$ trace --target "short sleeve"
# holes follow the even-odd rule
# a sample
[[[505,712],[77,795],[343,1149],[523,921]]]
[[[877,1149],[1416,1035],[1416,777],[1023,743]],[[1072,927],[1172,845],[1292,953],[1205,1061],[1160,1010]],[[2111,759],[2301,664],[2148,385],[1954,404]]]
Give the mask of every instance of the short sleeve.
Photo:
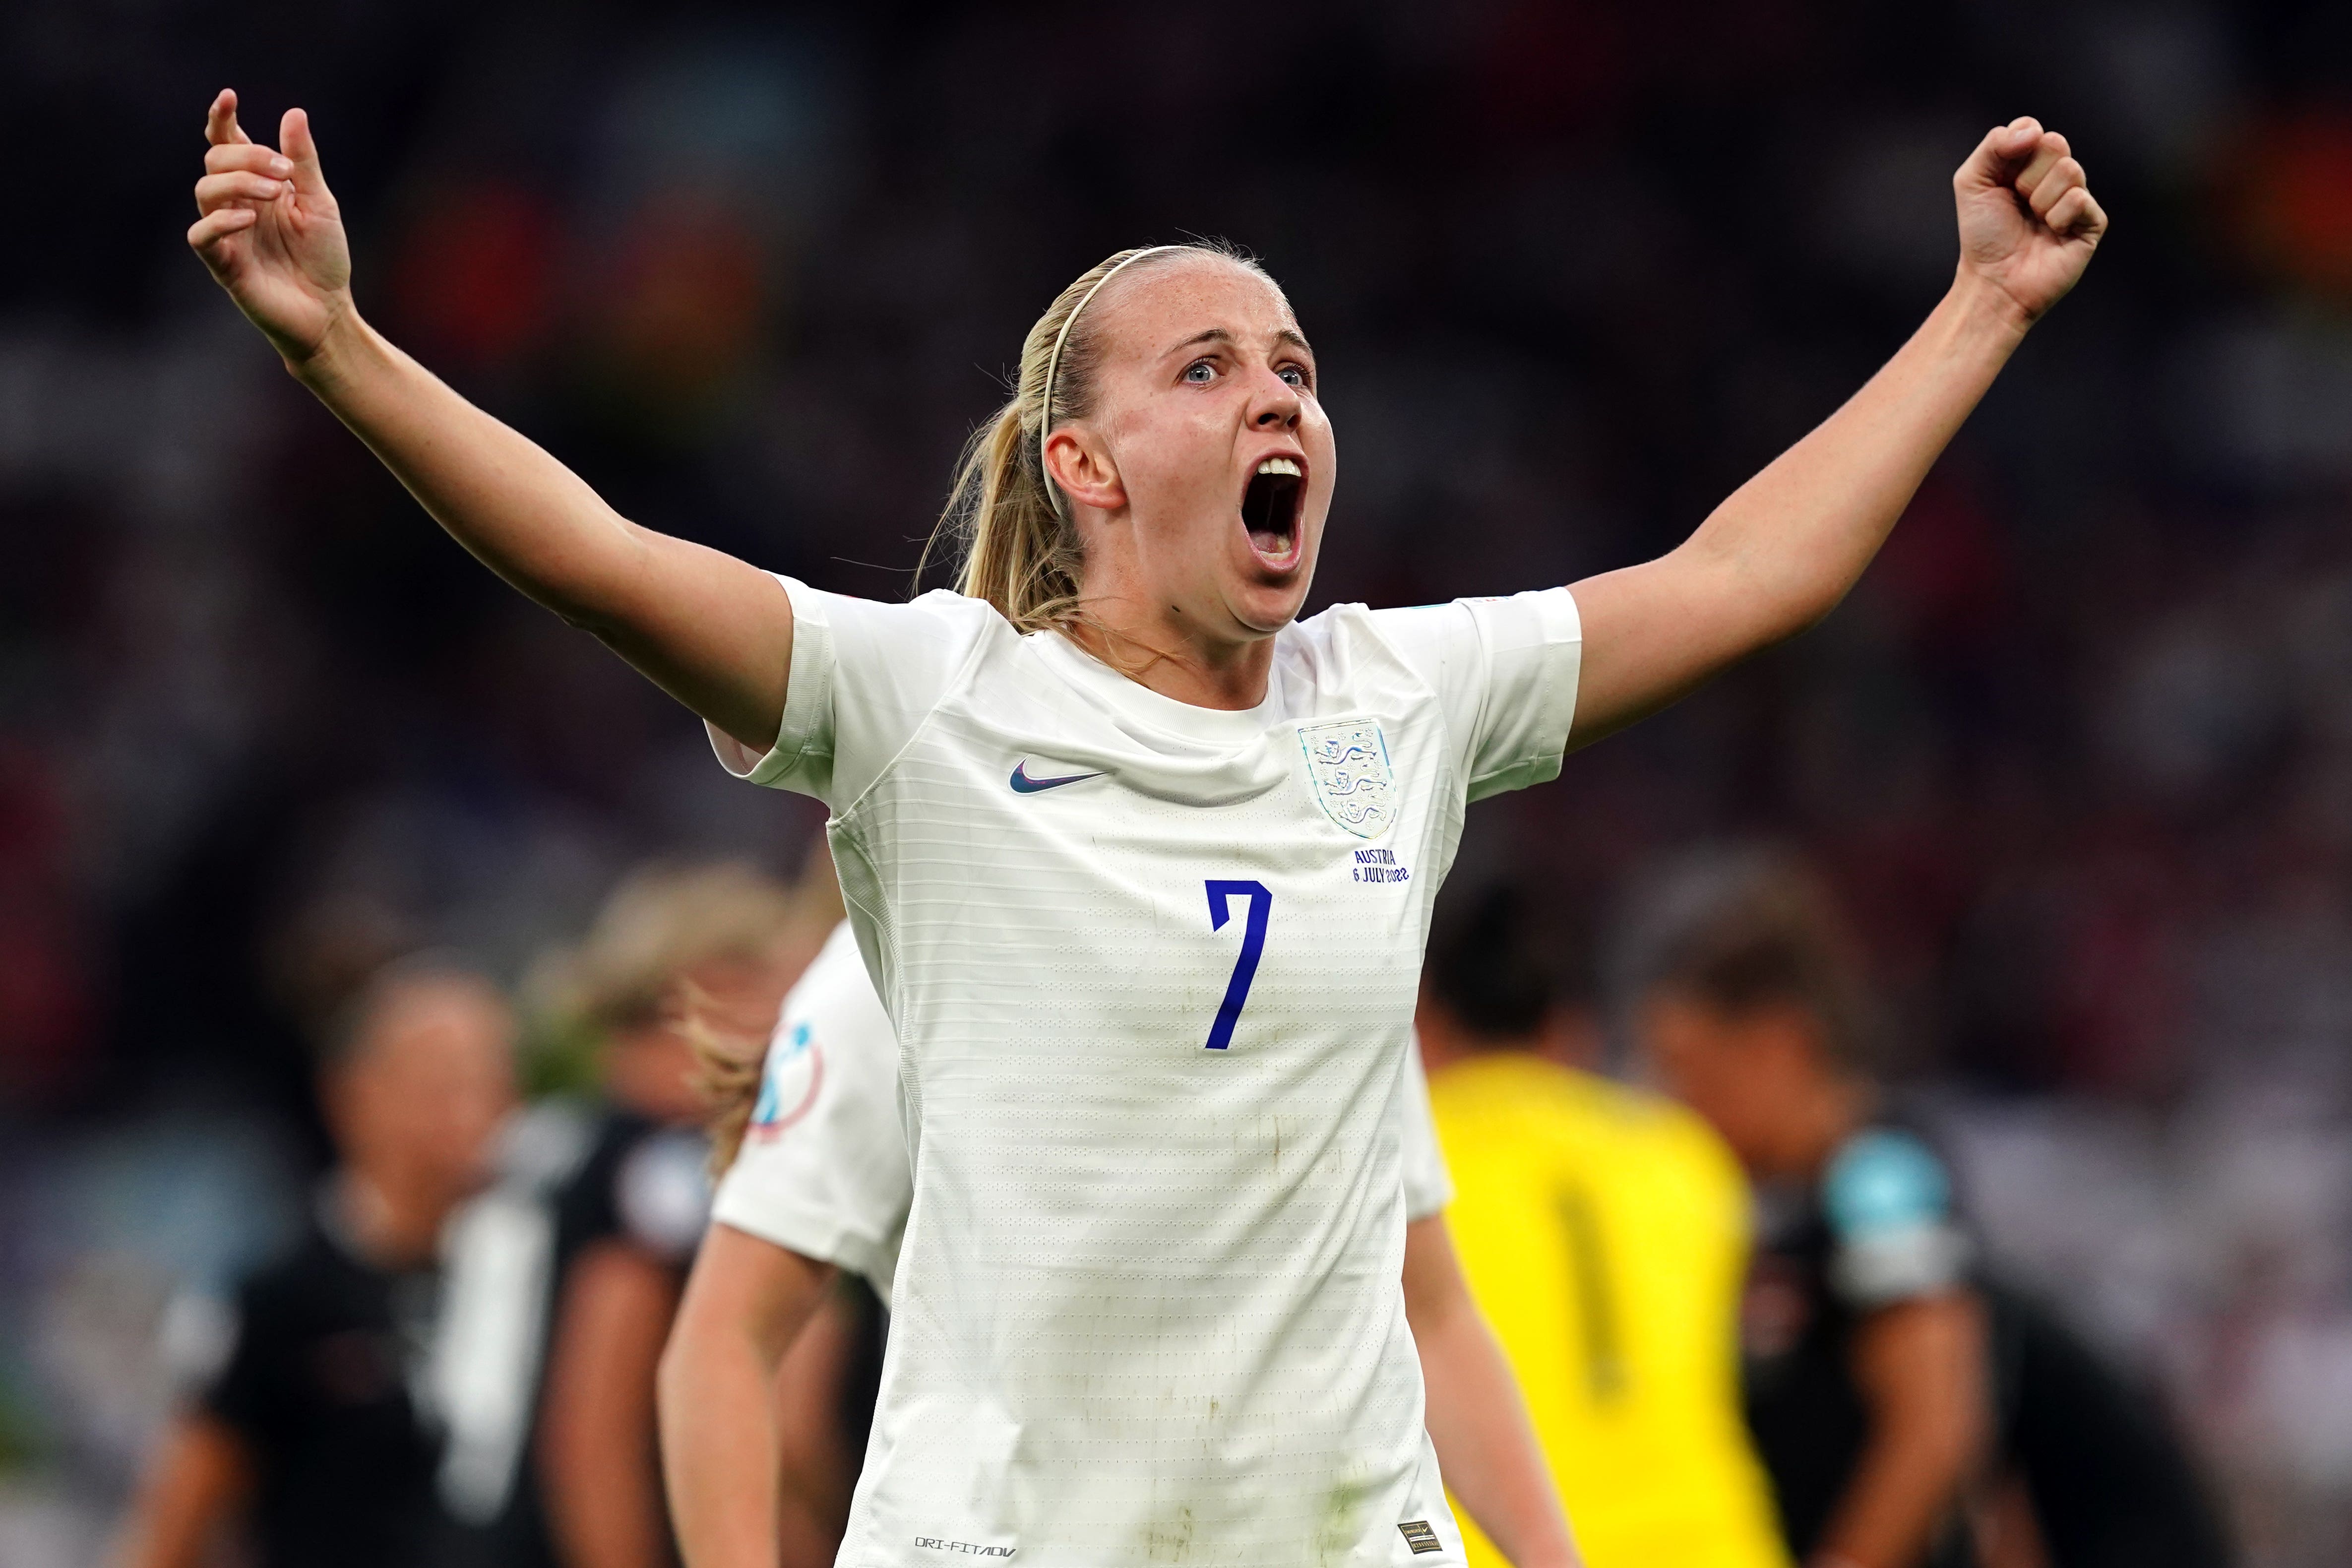
[[[1417,1037],[1408,1045],[1406,1089],[1402,1107],[1404,1123],[1402,1129],[1403,1183],[1407,1221],[1415,1222],[1440,1215],[1454,1197],[1454,1189],[1435,1131],[1425,1074]]]
[[[1444,605],[1372,612],[1371,620],[1383,638],[1436,693],[1455,746],[1455,755],[1471,800],[1548,781],[1559,774],[1575,708],[1581,647],[1580,619],[1571,593],[1563,587],[1495,598],[1459,600]]]
[[[1907,1132],[1882,1128],[1865,1131],[1845,1143],[1833,1157],[1822,1177],[1822,1208],[1833,1243],[1829,1272],[1831,1287],[1850,1305],[1867,1310],[1948,1290],[1964,1282],[1969,1259],[1969,1243],[1954,1215],[1950,1180],[1942,1163],[1922,1140]]]
[[[780,575],[791,601],[794,620],[785,708],[778,735],[768,752],[760,755],[713,727],[709,738],[723,767],[749,782],[813,795],[837,810],[854,801],[887,766],[950,689],[979,645],[991,633],[1011,637],[1011,626],[986,603],[940,590],[908,604],[892,604],[827,593]]]
[[[713,1213],[715,1220],[780,1247],[859,1273],[888,1301],[899,1240],[912,1200],[910,1166],[898,1106],[896,1036],[845,925],[838,929],[786,1002],[765,1063],[760,1096],[741,1151],[721,1182]]]

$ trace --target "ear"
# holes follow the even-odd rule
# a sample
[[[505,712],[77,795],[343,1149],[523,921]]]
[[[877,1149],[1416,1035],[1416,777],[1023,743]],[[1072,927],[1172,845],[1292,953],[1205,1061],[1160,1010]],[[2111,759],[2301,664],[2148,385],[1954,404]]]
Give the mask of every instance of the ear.
[[[1081,424],[1056,428],[1046,439],[1044,457],[1047,473],[1075,505],[1096,510],[1114,510],[1125,506],[1128,499],[1115,463],[1094,433]]]

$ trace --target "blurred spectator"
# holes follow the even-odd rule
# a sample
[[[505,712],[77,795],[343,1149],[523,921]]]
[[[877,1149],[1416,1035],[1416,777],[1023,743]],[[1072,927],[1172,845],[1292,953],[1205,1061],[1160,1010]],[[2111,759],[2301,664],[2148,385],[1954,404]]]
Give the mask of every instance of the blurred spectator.
[[[1727,1150],[1687,1110],[1598,1076],[1599,1037],[1582,951],[1535,925],[1526,894],[1501,883],[1444,911],[1426,964],[1418,1025],[1435,1121],[1457,1191],[1448,1215],[1465,1273],[1516,1372],[1585,1561],[1592,1568],[1780,1568],[1785,1563],[1767,1485],[1739,1416],[1736,1314],[1747,1249],[1746,1188]],[[1465,1552],[1474,1568],[1501,1564],[1496,1549],[1465,1518]]]
[[[1633,927],[1637,1038],[1666,1082],[1724,1135],[1757,1183],[1764,1232],[1743,1307],[1748,1411],[1792,1551],[1813,1565],[2048,1564],[2064,1568],[2126,1563],[2219,1568],[2229,1553],[2195,1475],[2158,1412],[2039,1303],[1989,1277],[1958,1214],[1945,1160],[1886,1098],[1874,1068],[1876,1026],[1851,940],[1823,888],[1796,862],[1766,850],[1702,855],[1660,879]]]
[[[471,1375],[451,1402],[452,1447],[443,1478],[453,1509],[474,1526],[474,1560],[500,1568],[656,1568],[675,1556],[658,1483],[654,1400],[656,1367],[708,1207],[698,1039],[764,1039],[789,984],[829,924],[824,914],[807,915],[788,887],[737,863],[646,868],[623,880],[578,948],[541,962],[530,987],[535,1004],[587,1051],[600,1091],[593,1101],[543,1100],[514,1129],[505,1175],[454,1247],[452,1289],[459,1343],[448,1359]]]
[[[472,973],[425,960],[394,965],[368,985],[328,1044],[320,1075],[320,1095],[340,1153],[297,1247],[243,1283],[224,1335],[228,1354],[164,1436],[115,1553],[122,1568],[193,1568],[208,1562],[227,1530],[247,1522],[260,1568],[418,1568],[445,1560],[449,1536],[433,1489],[438,1445],[430,1359],[442,1302],[437,1255],[445,1222],[488,1175],[492,1136],[512,1103],[512,1017],[496,991]]]

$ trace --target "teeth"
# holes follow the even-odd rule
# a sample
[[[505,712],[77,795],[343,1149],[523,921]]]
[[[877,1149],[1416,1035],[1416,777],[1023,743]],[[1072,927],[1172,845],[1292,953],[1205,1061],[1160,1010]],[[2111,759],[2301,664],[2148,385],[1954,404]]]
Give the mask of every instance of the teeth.
[[[1303,471],[1296,460],[1284,457],[1271,457],[1262,461],[1255,472],[1260,475],[1279,475],[1303,479]]]

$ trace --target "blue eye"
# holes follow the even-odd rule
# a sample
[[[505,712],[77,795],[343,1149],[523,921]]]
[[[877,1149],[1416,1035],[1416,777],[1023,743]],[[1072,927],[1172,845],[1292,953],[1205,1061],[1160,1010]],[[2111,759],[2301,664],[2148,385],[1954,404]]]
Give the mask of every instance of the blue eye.
[[[1286,365],[1276,373],[1290,385],[1303,390],[1308,386],[1308,379],[1303,368],[1296,365]]]
[[[1183,380],[1195,384],[1205,384],[1214,378],[1214,366],[1206,359],[1195,362],[1187,367],[1183,374]]]

